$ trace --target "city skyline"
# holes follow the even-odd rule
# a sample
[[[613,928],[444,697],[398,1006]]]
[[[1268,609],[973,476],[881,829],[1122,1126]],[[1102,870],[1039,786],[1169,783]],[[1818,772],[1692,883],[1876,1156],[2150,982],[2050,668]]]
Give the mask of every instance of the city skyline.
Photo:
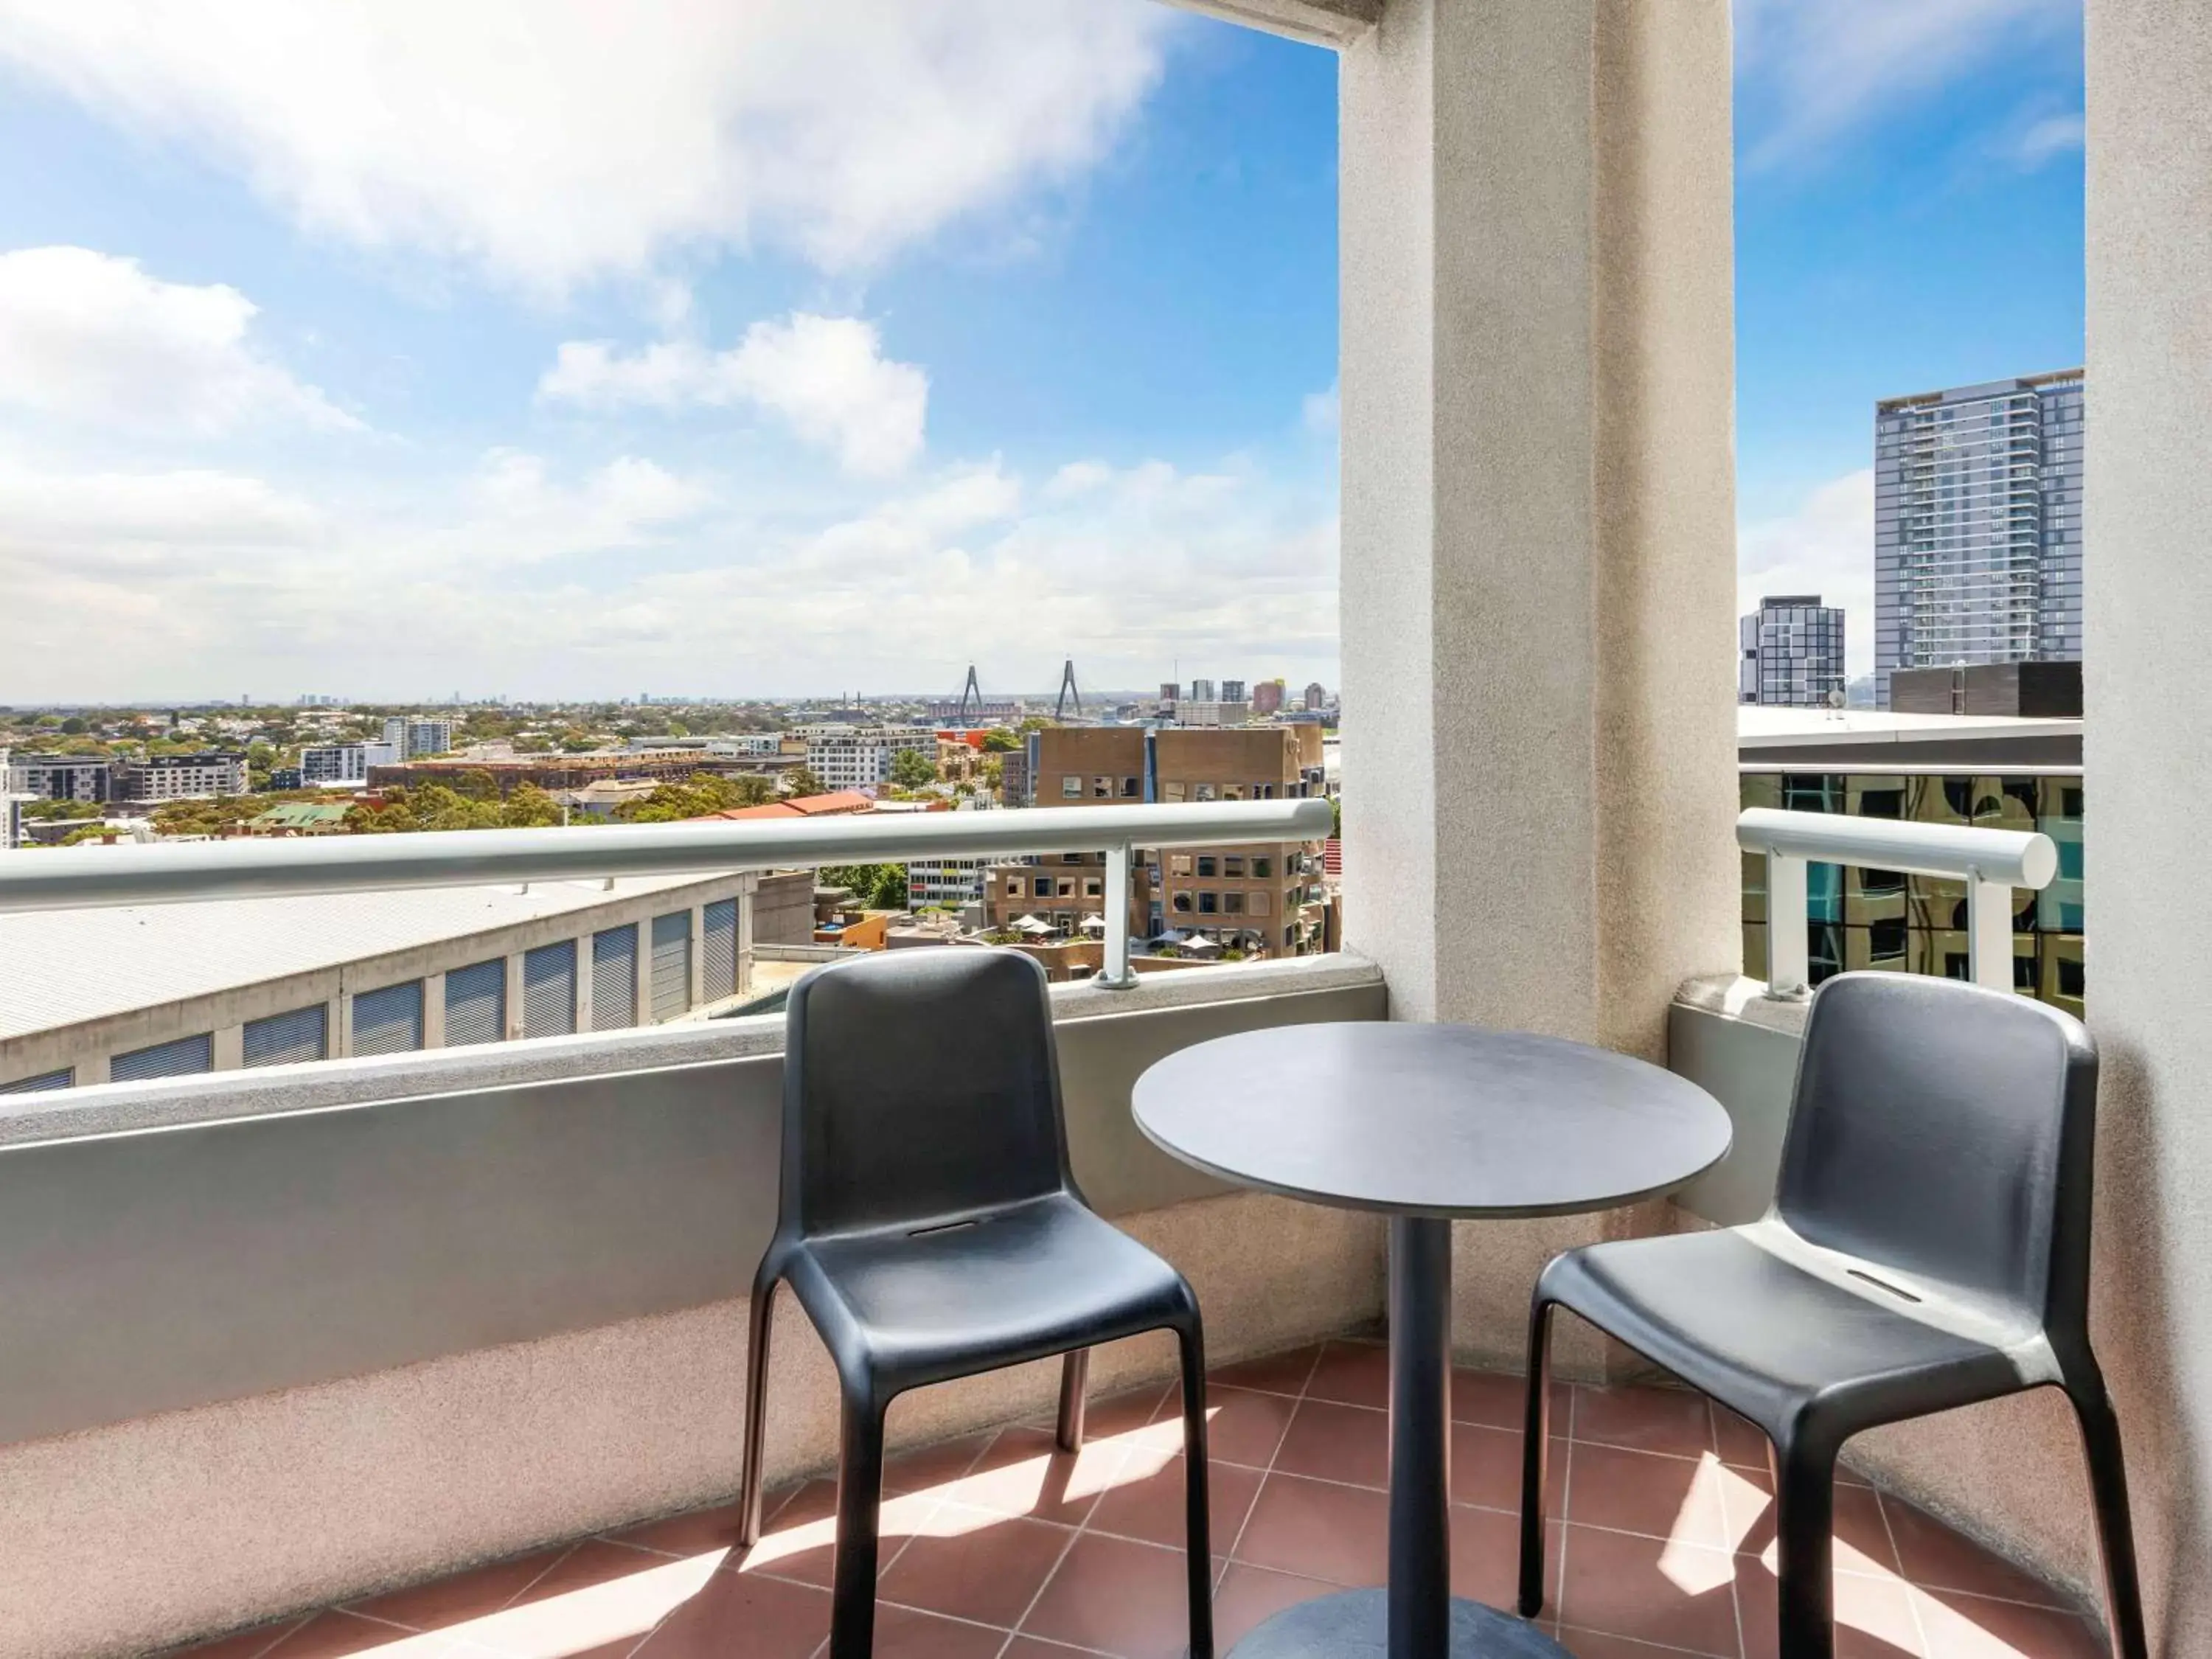
[[[980,633],[1005,643],[1000,684],[1047,684],[1070,655],[1099,684],[1147,684],[1174,659],[1336,683],[1334,73],[1329,54],[1132,0],[1006,9],[975,0],[871,15],[872,52],[855,57],[851,7],[721,9],[672,0],[617,33],[589,6],[472,7],[465,22],[394,6],[349,21],[320,10],[0,13],[0,574],[10,602],[0,702],[147,702],[248,685],[349,685],[366,701],[427,702],[470,683],[538,700],[617,697],[657,681],[725,698],[818,696],[859,684],[955,689]],[[1871,641],[1871,475],[1865,412],[1876,398],[2080,361],[2079,261],[2039,260],[1992,297],[1980,263],[1999,236],[2079,245],[2079,5],[2073,0],[1968,0],[1948,8],[1738,0],[1740,500],[1746,592],[1823,591],[1855,614],[1853,653]],[[1907,235],[1916,249],[1907,281],[1889,248]]]

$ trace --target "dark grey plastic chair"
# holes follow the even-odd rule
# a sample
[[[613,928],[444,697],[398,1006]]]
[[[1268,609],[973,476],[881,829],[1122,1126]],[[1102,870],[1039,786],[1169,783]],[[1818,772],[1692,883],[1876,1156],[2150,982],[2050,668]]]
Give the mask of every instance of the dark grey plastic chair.
[[[1533,1298],[1525,1449],[1519,1608],[1531,1617],[1542,1607],[1550,1328],[1554,1308],[1567,1308],[1764,1429],[1772,1443],[1777,1486],[1780,1652],[1792,1659],[1828,1659],[1833,1650],[1831,1570],[1833,1467],[1844,1440],[1863,1430],[2047,1385],[2064,1389],[2080,1420],[2103,1558],[2108,1637],[2117,1659],[2144,1659],[2146,1649],[2118,1425],[2087,1333],[2097,1055],[2080,1023],[2038,1002],[1939,978],[1856,972],[1826,981],[1811,1004],[1775,1200],[1762,1221],[1736,1229],[1599,1244],[1566,1253],[1547,1266]]]
[[[1070,1452],[1082,1442],[1087,1346],[1165,1328],[1181,1344],[1191,1655],[1212,1659],[1212,1635],[1202,1330],[1199,1304],[1180,1273],[1088,1209],[1070,1175],[1045,973],[1020,952],[958,946],[887,951],[813,970],[793,986],[787,1004],[780,1212],[777,1230],[756,1276],[750,1308],[741,1545],[759,1537],[770,1314],[777,1286],[787,1282],[830,1350],[841,1381],[842,1401],[830,1659],[865,1659],[872,1652],[884,1414],[893,1398],[909,1389],[1038,1358],[1064,1354],[1057,1437]]]

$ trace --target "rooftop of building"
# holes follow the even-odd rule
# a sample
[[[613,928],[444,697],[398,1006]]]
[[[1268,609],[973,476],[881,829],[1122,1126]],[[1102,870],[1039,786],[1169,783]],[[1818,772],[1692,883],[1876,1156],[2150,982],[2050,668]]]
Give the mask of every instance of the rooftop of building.
[[[726,809],[703,817],[707,819],[748,820],[835,816],[868,811],[876,805],[872,798],[860,791],[838,791],[823,794],[793,798],[754,806]]]
[[[624,878],[611,890],[600,879],[304,896],[259,897],[0,915],[0,958],[37,969],[0,975],[0,1040],[260,983],[700,883],[702,877],[685,876]],[[58,848],[6,857],[97,858],[97,848]]]
[[[343,823],[350,808],[350,803],[289,801],[281,803],[246,822],[249,830],[265,831],[320,829]]]

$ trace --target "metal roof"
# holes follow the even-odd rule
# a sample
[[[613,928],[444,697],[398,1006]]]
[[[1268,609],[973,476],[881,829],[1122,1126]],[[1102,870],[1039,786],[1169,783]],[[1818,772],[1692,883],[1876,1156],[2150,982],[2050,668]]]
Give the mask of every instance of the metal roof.
[[[348,963],[724,878],[678,875],[621,878],[611,892],[600,880],[289,896],[235,898],[174,903],[0,914],[0,1040],[339,966]],[[0,854],[3,858],[100,858],[110,849],[89,848]]]

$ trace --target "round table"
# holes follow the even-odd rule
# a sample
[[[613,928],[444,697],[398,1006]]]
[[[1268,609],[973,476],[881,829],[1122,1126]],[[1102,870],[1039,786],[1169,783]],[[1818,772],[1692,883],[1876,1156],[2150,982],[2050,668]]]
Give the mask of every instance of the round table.
[[[1628,1056],[1559,1039],[1448,1024],[1353,1022],[1284,1027],[1240,1033],[1182,1049],[1150,1067],[1134,1085],[1134,1120],[1149,1139],[1178,1159],[1238,1186],[1389,1215],[1389,1589],[1328,1595],[1279,1613],[1237,1644],[1235,1659],[1347,1659],[1366,1654],[1396,1659],[1559,1659],[1565,1651],[1529,1623],[1449,1594],[1448,1494],[1452,1220],[1540,1217],[1613,1208],[1675,1190],[1719,1161],[1730,1146],[1730,1120],[1714,1098],[1683,1078]]]

